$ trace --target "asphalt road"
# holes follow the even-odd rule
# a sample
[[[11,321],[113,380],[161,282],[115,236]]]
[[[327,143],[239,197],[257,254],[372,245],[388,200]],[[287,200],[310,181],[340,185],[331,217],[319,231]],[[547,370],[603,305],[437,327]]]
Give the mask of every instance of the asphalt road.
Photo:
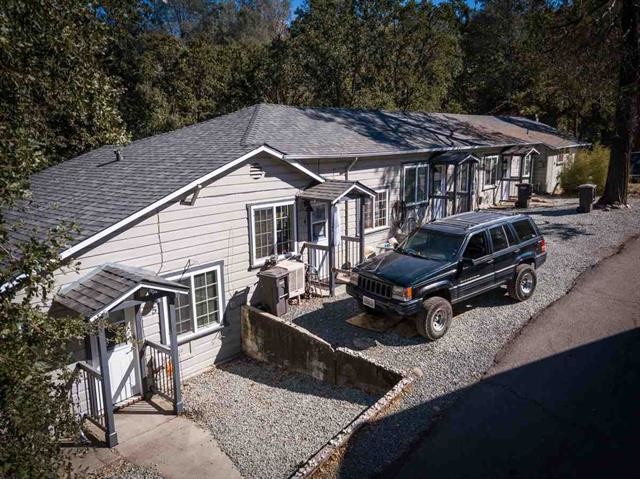
[[[461,392],[460,398],[443,416],[409,454],[385,475],[401,478],[489,478],[612,477],[621,478],[640,477],[640,266],[640,238],[628,242],[619,253],[603,261],[580,277],[571,291],[536,317],[501,353],[483,380]]]

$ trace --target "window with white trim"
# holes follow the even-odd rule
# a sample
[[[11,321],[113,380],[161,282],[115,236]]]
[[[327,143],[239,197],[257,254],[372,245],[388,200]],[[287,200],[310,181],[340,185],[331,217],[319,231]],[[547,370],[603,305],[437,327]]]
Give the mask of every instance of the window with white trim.
[[[531,155],[528,155],[523,158],[523,168],[522,175],[524,178],[528,178],[530,176],[531,172],[531,165],[532,159]]]
[[[365,231],[370,230],[374,230],[387,227],[388,225],[389,206],[388,195],[388,189],[376,190],[376,196],[373,198],[367,198],[365,201],[365,210],[364,223]]]
[[[417,164],[405,165],[403,169],[403,182],[404,200],[407,205],[411,205],[423,203],[428,201],[428,168],[428,164],[424,163]]]
[[[467,161],[458,167],[458,174],[457,181],[458,179],[457,191],[460,193],[466,193],[468,192],[470,165]]]
[[[296,247],[296,225],[295,202],[291,200],[265,205],[255,205],[250,207],[251,235],[251,266],[259,265],[272,255],[282,256],[290,252],[294,252]]]
[[[175,302],[176,324],[177,335],[182,335],[193,333],[221,324],[222,309],[222,299],[221,267],[217,265],[212,267],[188,273],[178,278],[168,278],[175,280],[189,288],[189,294],[176,294]]]
[[[498,178],[498,170],[499,166],[498,161],[498,156],[489,156],[483,158],[484,184],[486,186],[492,186],[496,185]]]

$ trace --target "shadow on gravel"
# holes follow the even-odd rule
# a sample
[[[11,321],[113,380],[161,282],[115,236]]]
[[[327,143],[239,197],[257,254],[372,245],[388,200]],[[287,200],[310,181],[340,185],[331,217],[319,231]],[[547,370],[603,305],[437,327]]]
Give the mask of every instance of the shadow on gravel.
[[[361,405],[368,406],[375,402],[377,398],[356,389],[334,386],[305,375],[289,371],[283,368],[268,364],[244,356],[237,359],[221,365],[216,368],[227,373],[242,377],[257,383],[263,384],[272,388],[282,389],[291,392],[327,398],[335,400],[342,400]]]
[[[487,378],[469,387],[386,417],[365,427],[351,439],[336,472],[336,477],[460,478],[481,477],[502,478],[547,477],[627,477],[637,470],[637,432],[640,427],[640,416],[637,412],[637,402],[640,395],[640,328],[594,342]],[[380,464],[380,451],[386,451],[391,458],[404,451],[404,455],[391,464]],[[457,400],[445,413],[438,412]],[[412,436],[422,438],[416,443],[409,440]]]

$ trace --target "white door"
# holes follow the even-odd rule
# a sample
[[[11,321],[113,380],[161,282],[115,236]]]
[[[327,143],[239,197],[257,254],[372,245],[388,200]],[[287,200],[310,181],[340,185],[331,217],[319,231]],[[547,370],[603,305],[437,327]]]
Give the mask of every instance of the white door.
[[[312,225],[311,229],[313,237],[310,242],[321,246],[328,246],[329,243],[328,238],[329,233],[328,228],[328,215],[329,209],[327,204],[322,202],[311,202],[312,209],[311,218]],[[317,269],[320,280],[328,280],[329,274],[329,255],[327,250],[318,250],[313,251],[311,259],[311,264]]]
[[[441,165],[434,165],[432,175],[432,191],[431,195],[433,196],[433,209],[432,213],[433,219],[440,219],[447,215],[446,209],[447,203],[446,197],[447,193],[447,171],[448,165],[439,164]]]
[[[141,393],[140,382],[139,364],[136,360],[137,356],[137,349],[132,340],[135,334],[135,313],[132,307],[110,313],[109,318],[110,322],[125,326],[126,330],[126,338],[123,342],[118,343],[108,338],[114,336],[107,333],[107,350],[113,403],[117,404],[127,400]]]

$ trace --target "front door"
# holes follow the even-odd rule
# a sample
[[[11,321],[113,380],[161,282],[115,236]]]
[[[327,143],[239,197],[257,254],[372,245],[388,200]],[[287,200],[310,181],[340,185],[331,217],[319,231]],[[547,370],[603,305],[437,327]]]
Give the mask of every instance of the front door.
[[[109,321],[123,327],[126,332],[126,338],[120,342],[115,339],[113,333],[107,331],[107,351],[113,404],[117,404],[127,400],[141,393],[139,365],[137,359],[137,349],[134,343],[135,323],[135,314],[133,306],[109,313]]]
[[[313,249],[310,258],[312,266],[316,268],[320,281],[328,281],[329,277],[329,254],[328,250],[329,238],[328,224],[329,204],[322,202],[311,202],[311,232],[312,236],[310,242],[321,247],[317,249]]]
[[[436,220],[447,216],[447,171],[448,165],[444,164],[434,164],[432,170],[431,195],[433,201],[432,212],[432,219]]]
[[[501,200],[505,201],[509,200],[510,196],[510,181],[511,159],[510,155],[502,158],[502,167],[501,176],[502,180],[501,185]]]
[[[464,249],[462,268],[458,277],[458,284],[456,298],[461,299],[471,296],[488,288],[492,285],[494,276],[493,261],[486,232],[482,231],[471,235]]]

